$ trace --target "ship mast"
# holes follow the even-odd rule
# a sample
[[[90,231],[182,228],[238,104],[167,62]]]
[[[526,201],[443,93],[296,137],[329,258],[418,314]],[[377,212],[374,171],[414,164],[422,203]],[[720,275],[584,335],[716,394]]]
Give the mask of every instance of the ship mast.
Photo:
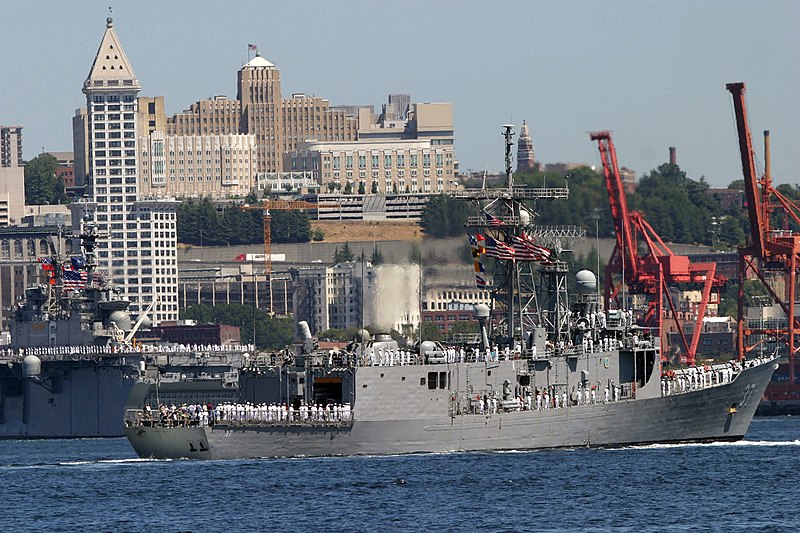
[[[502,311],[491,316],[488,334],[495,343],[501,345],[530,347],[531,338],[545,333],[550,341],[567,340],[569,324],[569,306],[566,289],[567,264],[557,258],[564,244],[585,237],[585,228],[574,226],[539,226],[533,223],[535,219],[534,202],[539,201],[568,199],[569,187],[537,187],[515,186],[512,169],[513,125],[507,124],[503,126],[506,183],[504,187],[493,188],[467,189],[451,192],[451,197],[471,202],[477,214],[467,217],[466,230],[480,239],[488,257],[494,258],[492,284],[486,288],[491,291],[492,309],[497,305]],[[527,245],[531,248],[544,250],[533,258],[519,249]],[[540,287],[545,297],[545,305],[540,308],[539,301]]]

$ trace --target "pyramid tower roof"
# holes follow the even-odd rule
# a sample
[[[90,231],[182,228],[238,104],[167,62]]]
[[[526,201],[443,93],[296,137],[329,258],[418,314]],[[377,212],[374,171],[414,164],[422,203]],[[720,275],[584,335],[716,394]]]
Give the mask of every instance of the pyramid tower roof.
[[[247,67],[256,68],[262,67],[260,68],[271,68],[275,67],[275,65],[261,56],[259,52],[256,52],[256,56],[241,68],[249,68]]]
[[[108,17],[105,31],[88,76],[84,84],[85,89],[107,86],[117,87],[140,88],[139,82],[115,32],[112,18]]]

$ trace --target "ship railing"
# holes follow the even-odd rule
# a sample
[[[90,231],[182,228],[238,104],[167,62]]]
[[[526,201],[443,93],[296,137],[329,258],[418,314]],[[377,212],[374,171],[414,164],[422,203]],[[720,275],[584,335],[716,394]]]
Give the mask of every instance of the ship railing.
[[[523,200],[546,199],[567,199],[569,196],[569,187],[513,187],[512,189],[499,187],[488,189],[466,189],[449,192],[450,197],[456,199],[498,199],[496,198]]]
[[[299,413],[295,412],[293,417],[288,417],[282,420],[272,420],[260,418],[248,418],[240,420],[233,420],[227,419],[214,421],[213,426],[234,427],[331,427],[352,426],[354,419],[354,414],[351,410],[350,416],[341,416],[331,419],[312,419],[310,416],[304,419],[299,416]]]
[[[313,418],[310,413],[304,418],[300,412],[295,412],[283,419],[271,420],[265,417],[248,417],[240,419],[217,419],[211,418],[206,422],[196,418],[192,418],[181,412],[163,416],[157,411],[148,412],[142,409],[126,409],[124,419],[125,427],[153,427],[172,428],[201,426],[244,427],[333,427],[352,426],[355,419],[352,409],[349,414],[324,415],[324,418]]]
[[[764,363],[771,360],[775,356],[764,356],[741,363],[737,361],[731,361],[727,363],[721,363],[662,371],[662,396],[668,396],[687,393],[698,390],[721,386],[735,381],[744,370]]]

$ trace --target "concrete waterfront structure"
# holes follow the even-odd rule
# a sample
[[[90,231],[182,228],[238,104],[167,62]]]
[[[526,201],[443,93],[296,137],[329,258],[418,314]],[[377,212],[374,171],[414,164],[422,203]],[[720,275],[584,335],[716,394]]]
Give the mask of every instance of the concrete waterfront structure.
[[[150,317],[156,322],[178,319],[176,243],[176,201],[161,197],[145,196],[140,189],[137,150],[139,139],[139,94],[141,86],[115,32],[112,20],[109,16],[102,40],[83,89],[87,99],[86,113],[76,113],[77,132],[83,131],[82,142],[75,145],[76,162],[82,153],[86,153],[86,195],[71,204],[73,231],[79,233],[83,221],[95,222],[101,233],[110,238],[100,240],[98,254],[100,268],[106,270],[112,281],[131,302],[130,310],[134,314],[141,314],[155,298],[159,299]]]

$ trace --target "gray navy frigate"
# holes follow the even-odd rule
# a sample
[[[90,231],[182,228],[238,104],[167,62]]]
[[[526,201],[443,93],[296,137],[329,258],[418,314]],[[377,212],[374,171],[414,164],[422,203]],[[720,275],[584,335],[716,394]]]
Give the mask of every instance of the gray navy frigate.
[[[238,397],[239,371],[252,347],[234,346],[184,346],[166,343],[136,344],[134,334],[150,325],[146,312],[134,322],[128,311],[129,301],[121,297],[102,271],[97,269],[96,249],[98,240],[108,237],[98,233],[94,225],[84,221],[81,236],[82,255],[64,257],[54,249],[51,257],[40,259],[44,282],[25,289],[25,301],[13,306],[11,317],[11,346],[0,350],[0,439],[37,438],[114,437],[123,435],[122,417],[126,409],[162,399],[175,402],[224,401]]]
[[[570,294],[563,244],[581,231],[535,225],[535,203],[568,198],[568,187],[534,188],[514,186],[510,162],[511,126],[505,126],[507,187],[459,191],[452,195],[471,202],[475,209],[467,224],[475,260],[476,281],[492,292],[493,304],[474,307],[480,333],[469,343],[447,346],[429,341],[403,348],[388,335],[371,336],[363,330],[344,351],[320,351],[306,325],[301,323],[303,341],[277,365],[255,367],[243,372],[239,400],[215,406],[198,406],[197,410],[127,411],[124,432],[140,457],[210,459],[532,449],[736,440],[743,438],[776,365],[774,357],[673,370],[663,370],[658,333],[636,326],[630,309],[601,309],[595,274],[587,270],[576,273],[576,294]],[[485,279],[484,257],[493,257],[493,282]]]

